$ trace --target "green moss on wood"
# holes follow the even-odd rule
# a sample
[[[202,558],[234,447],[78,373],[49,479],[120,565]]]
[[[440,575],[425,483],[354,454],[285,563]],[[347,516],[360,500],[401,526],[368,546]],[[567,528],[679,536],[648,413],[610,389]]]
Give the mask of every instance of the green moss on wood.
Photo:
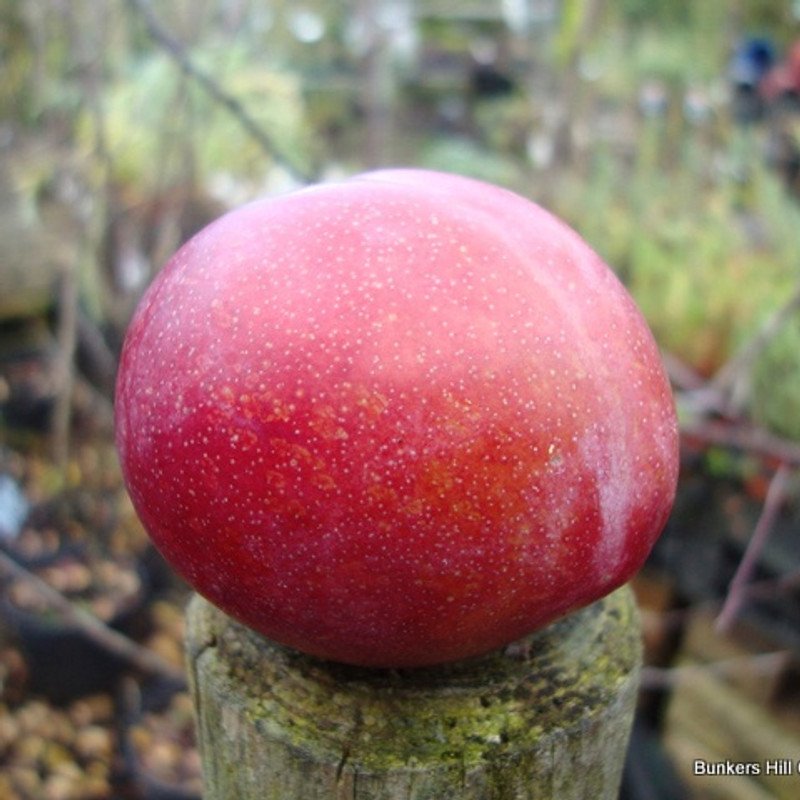
[[[373,670],[322,662],[271,642],[236,623],[198,597],[190,606],[188,645],[209,800],[225,797],[338,798],[442,798],[457,790],[462,798],[604,798],[618,782],[635,698],[640,652],[639,624],[631,594],[626,588],[510,647],[470,661],[416,670]],[[258,787],[259,793],[246,794],[248,786]]]

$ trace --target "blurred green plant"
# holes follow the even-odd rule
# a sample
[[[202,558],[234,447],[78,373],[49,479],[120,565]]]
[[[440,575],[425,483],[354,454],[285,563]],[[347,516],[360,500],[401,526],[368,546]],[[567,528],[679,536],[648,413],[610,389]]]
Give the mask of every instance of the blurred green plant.
[[[465,137],[460,138],[450,137],[434,139],[420,152],[419,165],[426,168],[459,174],[500,185],[506,188],[520,190],[521,169],[518,161],[500,153],[493,152]]]
[[[708,176],[701,175],[685,161],[665,165],[656,158],[638,158],[626,170],[608,149],[597,151],[587,175],[562,186],[556,211],[569,220],[616,270],[632,292],[661,345],[703,374],[710,375],[756,330],[761,320],[781,303],[798,278],[795,243],[792,234],[800,223],[800,210],[781,188],[778,178],[754,161],[743,176],[723,169]],[[651,146],[646,135],[638,140],[639,156]]]
[[[165,175],[186,176],[186,171],[198,185],[207,184],[214,175],[222,173],[235,176],[244,182],[262,180],[274,162],[227,108],[223,108],[189,77],[183,74],[167,56],[156,52],[141,58],[132,64],[121,79],[109,85],[104,93],[101,118],[87,113],[78,118],[77,139],[90,153],[96,146],[96,124],[103,127],[102,138],[115,180],[149,190],[148,182],[163,183]],[[195,62],[207,72],[214,75],[269,135],[283,158],[292,163],[307,167],[313,159],[314,139],[307,124],[301,82],[296,74],[253,61],[251,53],[234,45],[193,54]]]
[[[779,434],[800,442],[800,317],[796,314],[782,328],[757,359],[753,369],[752,380],[751,411],[754,420]]]

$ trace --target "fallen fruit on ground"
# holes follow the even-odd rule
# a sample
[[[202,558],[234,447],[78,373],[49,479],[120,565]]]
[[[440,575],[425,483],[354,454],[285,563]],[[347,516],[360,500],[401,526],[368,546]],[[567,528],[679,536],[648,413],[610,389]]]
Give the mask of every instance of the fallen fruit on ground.
[[[417,170],[383,170],[245,205],[212,223],[179,251],[153,282],[131,322],[122,356],[116,398],[117,443],[127,486],[143,524],[164,556],[200,593],[234,617],[278,642],[323,658],[367,666],[408,667],[468,658],[510,642],[620,587],[640,568],[667,519],[674,497],[678,465],[677,425],[669,385],[648,326],[619,281],[577,234],[540,207],[506,190],[457,176]]]

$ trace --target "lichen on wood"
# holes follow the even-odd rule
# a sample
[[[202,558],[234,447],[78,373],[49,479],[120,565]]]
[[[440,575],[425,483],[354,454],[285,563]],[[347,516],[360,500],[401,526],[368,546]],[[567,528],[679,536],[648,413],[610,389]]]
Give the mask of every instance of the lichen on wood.
[[[634,601],[627,587],[509,647],[475,659],[434,667],[405,670],[375,670],[324,662],[283,647],[238,624],[198,596],[189,607],[187,643],[207,799],[238,798],[389,800],[457,797],[494,800],[509,798],[616,798],[635,701],[640,661],[640,629]]]

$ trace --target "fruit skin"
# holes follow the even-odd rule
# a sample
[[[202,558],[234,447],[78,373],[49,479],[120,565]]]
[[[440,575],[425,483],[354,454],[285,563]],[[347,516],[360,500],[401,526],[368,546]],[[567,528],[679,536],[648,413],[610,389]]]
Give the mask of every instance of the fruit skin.
[[[679,441],[672,397],[654,340],[634,303],[613,274],[572,230],[533,203],[502,189],[465,178],[420,170],[383,170],[243,206],[208,226],[176,254],[152,284],[132,320],[122,353],[116,400],[117,443],[127,487],[140,518],[163,555],[200,593],[232,616],[279,642],[323,658],[366,666],[409,668],[474,656],[504,645],[612,591],[638,571],[669,516],[677,480]]]

